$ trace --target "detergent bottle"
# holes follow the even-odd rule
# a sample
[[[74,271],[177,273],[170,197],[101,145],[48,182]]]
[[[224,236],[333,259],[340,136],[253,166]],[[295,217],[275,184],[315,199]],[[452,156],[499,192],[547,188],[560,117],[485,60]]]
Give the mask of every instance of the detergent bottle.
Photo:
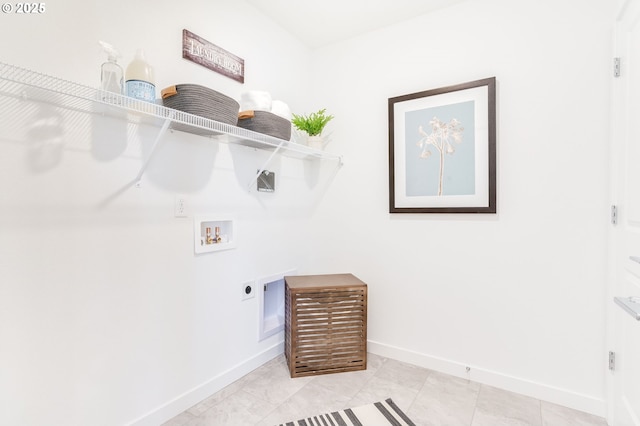
[[[125,75],[126,81],[126,95],[139,100],[155,103],[155,82],[154,69],[146,60],[143,49],[138,49],[134,59],[127,67]]]

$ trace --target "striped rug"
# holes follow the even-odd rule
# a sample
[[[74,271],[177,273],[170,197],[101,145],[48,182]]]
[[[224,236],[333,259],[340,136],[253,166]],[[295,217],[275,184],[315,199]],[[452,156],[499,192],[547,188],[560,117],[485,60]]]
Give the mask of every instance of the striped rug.
[[[281,424],[278,426],[381,426],[385,425],[404,426],[416,426],[398,406],[389,398],[384,401],[349,409],[315,416],[299,420],[295,422],[290,422]]]

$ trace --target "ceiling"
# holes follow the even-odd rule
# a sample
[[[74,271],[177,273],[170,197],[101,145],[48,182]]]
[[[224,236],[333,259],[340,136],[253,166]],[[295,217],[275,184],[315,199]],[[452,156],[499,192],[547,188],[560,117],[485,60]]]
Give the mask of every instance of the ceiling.
[[[313,0],[245,0],[279,24],[310,48],[316,48],[339,41],[345,40],[364,33],[381,28],[461,2],[466,0]]]

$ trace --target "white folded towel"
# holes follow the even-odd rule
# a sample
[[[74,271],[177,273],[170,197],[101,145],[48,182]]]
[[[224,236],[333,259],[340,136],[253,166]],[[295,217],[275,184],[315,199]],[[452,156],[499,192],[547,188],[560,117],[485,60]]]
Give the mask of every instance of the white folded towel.
[[[271,111],[272,113],[281,117],[289,121],[291,121],[291,113],[290,109],[287,104],[282,101],[277,100],[273,100],[272,103]]]
[[[240,111],[254,110],[265,111],[271,111],[272,105],[272,101],[270,93],[265,91],[248,91],[241,94]]]

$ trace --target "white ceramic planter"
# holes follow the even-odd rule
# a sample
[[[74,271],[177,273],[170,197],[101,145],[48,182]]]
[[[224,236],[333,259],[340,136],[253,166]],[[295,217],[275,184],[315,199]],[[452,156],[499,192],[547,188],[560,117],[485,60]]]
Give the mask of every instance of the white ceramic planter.
[[[324,141],[322,136],[320,135],[316,135],[314,136],[309,136],[308,138],[307,145],[311,148],[315,149],[322,150],[324,146]]]

